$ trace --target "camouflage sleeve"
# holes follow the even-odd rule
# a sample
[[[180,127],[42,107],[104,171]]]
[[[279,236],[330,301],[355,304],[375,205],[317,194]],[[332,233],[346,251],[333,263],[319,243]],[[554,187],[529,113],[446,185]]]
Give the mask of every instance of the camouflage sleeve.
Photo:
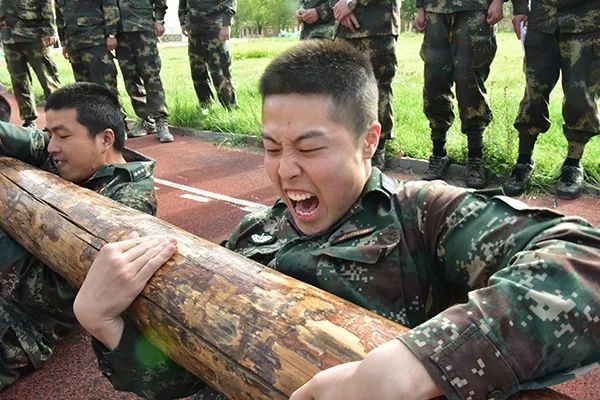
[[[41,9],[42,11],[42,21],[43,19],[42,32],[43,36],[52,36],[56,34],[54,8],[53,1],[43,0]]]
[[[92,347],[96,355],[101,373],[108,378],[116,390],[133,392],[146,399],[171,399],[189,396],[199,392],[205,394],[214,391],[198,378],[173,361],[144,337],[139,332],[132,323],[126,320],[123,333],[118,347],[111,351],[98,341],[92,338]]]
[[[527,15],[529,11],[529,1],[527,0],[512,0],[513,8],[513,15]]]
[[[167,8],[167,1],[165,0],[154,0],[153,5],[154,15],[155,21],[164,21]]]
[[[65,24],[64,17],[61,6],[60,6],[58,0],[55,4],[56,22],[58,33],[59,38],[61,43],[61,46],[66,47],[67,45],[67,39],[65,29]]]
[[[47,144],[49,140],[47,134],[41,130],[33,129],[27,129],[8,123],[0,121],[0,155],[10,156],[35,166],[41,166],[47,158],[49,154],[46,150]]]
[[[187,21],[188,7],[187,0],[179,0],[178,13],[179,20],[182,27],[187,25]]]
[[[118,26],[120,18],[120,14],[117,2],[116,0],[102,0],[102,10],[104,18],[105,26],[105,35],[116,35],[118,30]]]
[[[109,196],[111,199],[117,202],[147,214],[155,216],[157,209],[157,202],[155,193],[153,189],[153,179],[140,181],[123,183],[122,187]]]
[[[232,19],[236,12],[237,6],[237,1],[235,0],[225,0],[223,4],[223,9],[222,24],[225,26],[230,26],[232,22]]]
[[[509,205],[504,198],[487,199],[468,194],[445,220],[436,248],[438,273],[448,281],[459,285],[469,292],[467,302],[447,309],[400,338],[422,362],[432,377],[449,399],[505,399],[518,391],[553,385],[587,371],[600,361],[600,231],[578,218],[561,217],[549,211],[535,210]],[[431,228],[423,226],[425,232]]]

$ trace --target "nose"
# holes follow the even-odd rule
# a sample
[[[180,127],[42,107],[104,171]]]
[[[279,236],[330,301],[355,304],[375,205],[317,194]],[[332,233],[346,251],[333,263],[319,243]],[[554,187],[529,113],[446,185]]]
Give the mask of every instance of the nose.
[[[47,149],[47,150],[50,154],[54,154],[58,152],[58,149],[57,140],[56,140],[54,135],[50,136],[50,138],[49,143]]]
[[[292,154],[284,152],[279,161],[279,172],[280,178],[286,180],[290,180],[298,176],[301,172],[301,168],[296,157]]]

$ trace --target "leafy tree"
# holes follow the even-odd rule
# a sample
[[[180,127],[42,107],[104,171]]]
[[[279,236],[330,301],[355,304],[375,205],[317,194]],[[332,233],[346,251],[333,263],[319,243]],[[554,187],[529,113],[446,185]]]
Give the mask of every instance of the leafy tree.
[[[236,15],[236,19],[238,26],[250,25],[254,27],[261,33],[266,26],[271,26],[279,30],[289,28],[295,24],[294,14],[298,6],[297,0],[238,0],[238,7]]]

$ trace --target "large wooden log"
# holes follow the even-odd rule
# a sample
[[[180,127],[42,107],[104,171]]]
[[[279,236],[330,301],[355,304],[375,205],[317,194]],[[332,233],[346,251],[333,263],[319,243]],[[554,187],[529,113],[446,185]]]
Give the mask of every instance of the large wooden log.
[[[105,243],[124,239],[132,231],[146,234],[169,234],[178,237],[178,252],[153,278],[131,308],[131,316],[138,327],[172,358],[232,399],[284,399],[319,371],[340,363],[358,360],[375,347],[392,339],[407,329],[323,291],[288,277],[193,235],[165,222],[123,206],[95,193],[67,182],[56,176],[7,157],[0,157],[0,226],[31,252],[75,285],[80,286],[96,254]],[[545,390],[524,395],[528,399],[567,399],[553,391]]]

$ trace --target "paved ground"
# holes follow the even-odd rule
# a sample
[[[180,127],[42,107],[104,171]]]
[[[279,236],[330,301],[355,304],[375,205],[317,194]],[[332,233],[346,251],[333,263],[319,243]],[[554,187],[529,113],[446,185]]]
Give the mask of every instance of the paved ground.
[[[194,137],[177,135],[175,144],[161,144],[153,137],[140,138],[128,141],[129,146],[157,160],[156,175],[156,186],[159,198],[159,217],[199,236],[215,242],[222,241],[245,213],[272,203],[275,199],[263,170],[261,155],[253,152],[223,148]],[[109,383],[100,376],[88,343],[89,339],[78,329],[58,346],[55,357],[41,369],[23,378],[0,394],[1,400],[90,399],[135,399],[133,395],[114,392]],[[587,197],[574,201],[561,201],[546,197],[534,197],[523,199],[532,205],[554,207],[563,212],[584,216],[600,227],[600,198]],[[600,400],[600,370],[568,383],[556,388],[578,400]],[[414,177],[391,173],[404,179],[412,179]]]

